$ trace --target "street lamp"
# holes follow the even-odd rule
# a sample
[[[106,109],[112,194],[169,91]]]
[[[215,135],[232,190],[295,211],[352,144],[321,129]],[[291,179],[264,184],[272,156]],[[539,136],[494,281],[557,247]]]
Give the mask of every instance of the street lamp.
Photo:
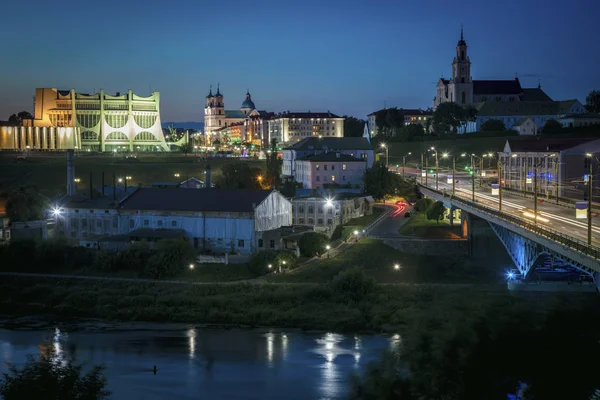
[[[380,147],[385,148],[386,160],[386,167],[388,166],[389,162],[389,158],[388,147],[385,143],[381,143]]]
[[[75,187],[76,185],[76,190],[79,190],[78,185],[80,181],[80,178],[75,178],[74,181],[76,183]]]
[[[584,161],[584,167],[587,166],[589,167],[587,186],[588,184],[588,190],[587,219],[587,241],[588,245],[592,245],[592,214],[593,192],[593,160],[600,161],[591,153],[586,153]]]
[[[412,153],[410,152],[403,156],[402,174],[402,176],[403,180],[404,179],[405,173],[405,167],[406,161],[406,157],[411,155]]]
[[[174,175],[177,179],[178,177],[179,179],[180,175],[179,173],[175,173]]]
[[[475,184],[474,165],[474,159],[477,158],[481,160],[482,159],[474,154],[471,154],[471,166],[472,186],[472,201],[475,202]],[[480,172],[481,174],[481,169]]]
[[[436,182],[435,180],[436,186],[436,190],[438,190],[439,180],[439,165],[438,154],[437,149],[436,151],[434,147],[431,147],[431,151],[434,151],[435,161],[435,170]]]
[[[193,270],[195,266],[193,265],[195,264],[189,264],[189,269],[192,270]]]
[[[394,270],[400,270],[400,265],[399,264],[395,264],[394,266]]]

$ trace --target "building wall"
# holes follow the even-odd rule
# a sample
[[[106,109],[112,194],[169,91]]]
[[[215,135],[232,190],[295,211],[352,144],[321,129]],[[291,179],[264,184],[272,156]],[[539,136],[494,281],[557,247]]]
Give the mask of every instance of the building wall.
[[[359,161],[329,161],[325,162],[302,160],[296,160],[295,175],[296,182],[301,182],[304,189],[311,189],[322,188],[324,184],[355,185],[363,186],[363,178],[367,163]]]
[[[311,155],[323,154],[327,151],[323,150],[313,150],[299,151],[291,149],[284,149],[282,152],[282,176],[296,176],[296,160]],[[375,160],[375,152],[372,150],[336,150],[342,154],[349,155],[356,158],[363,159],[366,161],[366,168],[371,168]]]
[[[278,192],[273,191],[264,201],[255,207],[254,217],[255,223],[254,230],[261,232],[278,229],[283,226],[291,226],[292,222],[292,206],[291,202]]]
[[[4,126],[0,128],[0,150],[59,150],[74,149],[82,147],[80,139],[81,131],[80,127],[18,127]]]
[[[531,136],[536,134],[536,126],[532,119],[528,119],[521,124],[522,125],[517,126],[513,126],[512,129],[516,131],[519,135],[524,136]]]
[[[336,227],[341,223],[346,223],[353,219],[372,214],[372,208],[369,202],[363,197],[359,197],[351,199],[337,200],[332,200],[330,206],[325,198],[319,197],[313,197],[309,198],[297,198],[292,200],[293,209],[292,213],[293,217],[292,221],[294,225],[312,226],[317,231],[331,234]]]
[[[499,155],[499,161],[502,165],[502,172],[501,177],[504,189],[505,188],[532,193],[535,191],[535,186],[536,164],[537,166],[537,181],[538,193],[540,197],[555,197],[558,189],[560,192],[561,180],[561,171],[559,167],[561,165],[560,154],[545,152],[510,153],[500,152]]]
[[[596,125],[600,125],[600,116],[596,117],[584,118],[571,118],[565,117],[560,119],[559,121],[563,127],[567,128],[568,127],[578,127]]]
[[[304,138],[313,136],[332,137],[344,137],[344,118],[298,118],[276,117],[269,121],[269,134],[271,138],[275,138],[281,143],[290,143],[297,142]]]

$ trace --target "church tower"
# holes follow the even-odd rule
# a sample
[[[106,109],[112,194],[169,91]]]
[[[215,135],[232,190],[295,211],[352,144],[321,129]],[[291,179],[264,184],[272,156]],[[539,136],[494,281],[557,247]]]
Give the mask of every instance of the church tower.
[[[471,63],[467,53],[467,45],[464,39],[462,25],[461,27],[461,35],[456,47],[456,55],[452,63],[452,78],[449,83],[449,91],[450,101],[456,102],[460,104],[471,104],[473,101],[473,84],[470,72]]]
[[[215,95],[213,95],[212,90],[212,85],[211,85],[209,93],[206,97],[205,101],[204,126],[205,133],[208,134],[224,126],[225,118],[223,99],[223,97],[218,87]]]

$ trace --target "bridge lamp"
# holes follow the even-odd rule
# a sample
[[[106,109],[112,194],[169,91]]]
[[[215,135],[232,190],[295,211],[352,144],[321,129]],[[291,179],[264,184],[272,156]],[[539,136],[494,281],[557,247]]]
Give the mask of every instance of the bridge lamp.
[[[358,236],[359,232],[360,231],[356,230],[354,231],[354,235]]]
[[[507,275],[508,279],[513,279],[515,278],[515,274],[513,272],[509,272]]]

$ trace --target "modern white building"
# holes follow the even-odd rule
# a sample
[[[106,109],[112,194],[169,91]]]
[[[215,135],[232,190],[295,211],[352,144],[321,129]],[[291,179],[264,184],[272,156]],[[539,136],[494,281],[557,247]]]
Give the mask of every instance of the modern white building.
[[[74,89],[68,90],[59,90],[55,88],[37,88],[35,98],[33,126],[7,127],[0,127],[0,149],[62,150],[73,149],[96,151],[169,151],[161,129],[160,108],[160,93],[154,92],[148,97],[137,96],[130,89],[126,94],[117,93],[113,95],[106,94],[102,89],[96,94],[77,93]]]
[[[309,189],[344,187],[351,188],[361,188],[364,186],[363,181],[364,174],[366,170],[366,160],[337,152],[330,152],[312,155],[308,155],[295,161],[294,181],[302,184],[302,188]]]
[[[360,159],[366,161],[366,168],[371,168],[375,160],[375,154],[372,146],[369,137],[353,138],[310,137],[302,140],[282,150],[282,177],[287,178],[296,178],[296,160],[304,158],[308,156],[334,152]]]
[[[293,112],[287,111],[287,112],[274,115],[268,122],[270,139],[276,139],[280,143],[294,143],[299,141],[308,137],[323,137],[321,138],[333,137],[342,138],[344,135],[344,118],[338,116],[329,112]]]
[[[110,196],[84,199],[73,197],[67,198],[65,204],[58,206],[60,211],[57,220],[57,232],[73,241],[100,239],[112,235],[121,235],[142,229],[167,230],[182,230],[195,248],[220,252],[251,254],[265,248],[278,248],[280,236],[277,232],[279,228],[292,225],[292,203],[276,191],[261,191],[209,189],[189,190],[178,188],[140,188],[119,202],[114,202]]]

